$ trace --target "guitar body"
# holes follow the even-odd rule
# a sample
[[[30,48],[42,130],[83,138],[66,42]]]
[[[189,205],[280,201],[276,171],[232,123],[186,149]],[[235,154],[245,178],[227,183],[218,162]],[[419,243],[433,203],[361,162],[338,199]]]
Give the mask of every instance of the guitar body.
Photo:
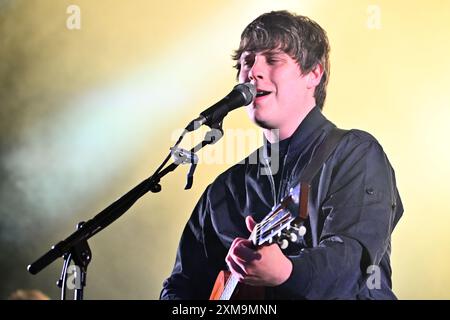
[[[230,300],[263,300],[265,297],[265,287],[260,287],[252,286],[239,283],[234,290],[231,296]],[[231,271],[221,271],[216,279],[213,289],[210,296],[209,300],[222,300],[223,293],[226,287],[227,283],[231,276]]]

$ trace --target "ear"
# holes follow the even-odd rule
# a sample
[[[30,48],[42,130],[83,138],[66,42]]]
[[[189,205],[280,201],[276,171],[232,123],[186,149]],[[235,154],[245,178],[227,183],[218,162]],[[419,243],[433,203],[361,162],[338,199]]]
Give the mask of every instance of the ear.
[[[307,76],[308,77],[307,84],[307,88],[309,89],[313,89],[317,86],[318,86],[320,82],[323,75],[323,71],[324,71],[323,67],[321,64],[317,64],[316,67],[309,72]]]

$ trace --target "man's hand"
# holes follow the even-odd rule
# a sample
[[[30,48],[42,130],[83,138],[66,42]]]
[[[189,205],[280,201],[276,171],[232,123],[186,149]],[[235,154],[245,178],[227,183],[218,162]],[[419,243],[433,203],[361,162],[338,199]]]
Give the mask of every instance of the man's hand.
[[[282,252],[277,244],[265,245],[256,249],[250,240],[241,238],[236,238],[233,242],[227,254],[226,261],[231,272],[243,283],[256,286],[276,286],[281,284],[289,278],[292,270],[292,263]],[[251,216],[246,216],[246,225],[251,233],[256,223]]]

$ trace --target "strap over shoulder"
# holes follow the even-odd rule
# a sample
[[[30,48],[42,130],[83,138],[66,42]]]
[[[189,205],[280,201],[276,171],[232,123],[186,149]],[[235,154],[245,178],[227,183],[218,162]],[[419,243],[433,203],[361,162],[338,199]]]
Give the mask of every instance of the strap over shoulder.
[[[302,172],[299,178],[299,182],[310,184],[323,165],[328,159],[334,151],[344,135],[350,131],[341,129],[334,127],[327,135],[323,141],[319,146],[313,155],[311,160]]]

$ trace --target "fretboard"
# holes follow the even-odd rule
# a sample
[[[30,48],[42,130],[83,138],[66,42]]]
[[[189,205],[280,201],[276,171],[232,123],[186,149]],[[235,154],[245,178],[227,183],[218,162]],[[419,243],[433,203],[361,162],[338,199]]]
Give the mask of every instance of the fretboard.
[[[231,274],[228,279],[224,287],[224,289],[221,295],[219,300],[230,300],[238,284],[238,280],[237,277],[232,274]]]

